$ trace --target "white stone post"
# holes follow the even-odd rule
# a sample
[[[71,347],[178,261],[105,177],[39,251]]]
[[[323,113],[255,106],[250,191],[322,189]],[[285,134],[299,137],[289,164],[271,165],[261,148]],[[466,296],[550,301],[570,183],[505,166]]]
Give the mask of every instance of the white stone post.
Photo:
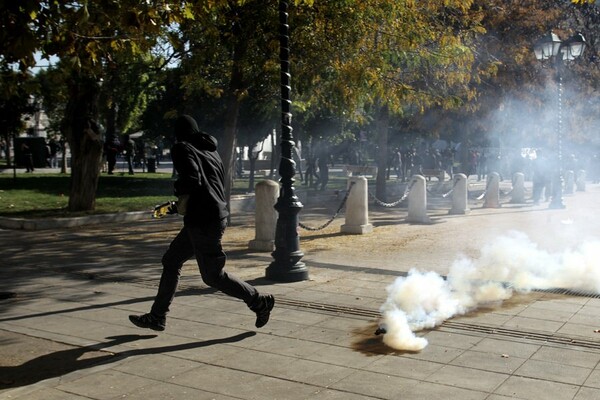
[[[279,189],[279,184],[271,180],[263,180],[255,185],[255,239],[249,242],[249,249],[259,251],[268,251],[270,252],[275,250],[275,234],[278,214],[274,207],[277,201]]]
[[[449,212],[449,214],[465,214],[470,211],[468,207],[468,183],[466,174],[459,173],[454,175],[453,180],[452,203],[452,207]]]
[[[347,188],[350,192],[346,201],[345,224],[341,226],[341,233],[356,234],[363,234],[372,232],[373,228],[372,224],[369,223],[368,214],[368,189],[367,178],[363,176],[358,176],[356,177],[350,177],[348,180]]]
[[[499,195],[499,175],[496,171],[488,174],[487,180],[488,179],[483,208],[500,208]]]
[[[512,197],[510,202],[514,204],[522,204],[526,203],[525,197],[524,174],[519,172],[518,172],[513,175],[513,185],[511,193]]]
[[[408,222],[427,223],[431,222],[427,214],[426,178],[420,175],[414,175],[411,180],[410,186],[411,185],[408,197],[408,213],[407,220]]]
[[[567,194],[572,194],[574,193],[575,181],[575,176],[574,171],[568,169],[565,173],[565,186],[564,193]]]
[[[577,189],[575,190],[583,192],[586,190],[586,171],[584,170],[578,170],[577,173],[576,185]]]

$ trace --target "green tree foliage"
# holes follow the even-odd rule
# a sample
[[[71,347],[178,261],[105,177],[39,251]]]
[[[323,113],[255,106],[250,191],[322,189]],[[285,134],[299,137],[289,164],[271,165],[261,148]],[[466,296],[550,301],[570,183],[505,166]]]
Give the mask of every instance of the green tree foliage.
[[[173,68],[162,71],[156,75],[151,98],[141,118],[142,129],[146,132],[146,136],[152,140],[158,140],[161,136],[168,137],[172,135],[172,127],[170,122],[175,119],[179,110],[190,114],[190,110],[186,110],[182,109],[182,105],[186,104],[184,100],[185,94],[181,81],[182,70],[179,68]]]
[[[481,16],[471,10],[472,1],[345,1],[343,7],[336,2],[317,2],[313,7],[299,9],[292,20],[294,47],[293,55],[301,106],[308,112],[314,107],[327,107],[338,112],[349,111],[352,119],[367,122],[371,119],[378,122],[373,126],[379,139],[379,151],[378,160],[381,173],[377,185],[377,195],[383,197],[385,190],[384,170],[387,157],[388,128],[394,116],[409,116],[435,106],[445,109],[455,108],[475,98],[476,94],[473,84],[486,75],[494,72],[494,62],[475,64],[474,42],[484,32],[480,24]]]
[[[5,69],[14,62],[24,74],[35,62],[34,53],[59,56],[64,89],[44,96],[58,95],[56,111],[64,108],[61,129],[68,139],[73,154],[70,210],[93,210],[102,144],[92,129],[103,114],[107,130],[124,132],[142,127],[157,136],[171,134],[168,120],[181,111],[191,114],[220,139],[224,162],[232,169],[236,144],[249,144],[263,135],[263,125],[279,118],[279,34],[277,1],[225,0],[141,2],[130,0],[67,1],[45,0],[26,0],[0,3],[0,62]],[[323,135],[319,119],[324,115],[336,122],[331,130],[345,136],[349,125],[373,131],[378,138],[380,171],[385,171],[389,126],[420,126],[434,136],[449,132],[485,133],[485,123],[465,123],[499,108],[508,94],[519,99],[535,110],[543,102],[534,89],[546,84],[530,50],[534,40],[553,29],[564,39],[579,29],[589,38],[585,62],[573,66],[571,81],[581,84],[581,92],[593,97],[599,83],[597,40],[592,34],[599,30],[598,6],[588,1],[536,0],[525,2],[513,0],[343,0],[313,1],[294,1],[290,10],[293,124],[305,137]],[[597,103],[566,99],[589,113]],[[39,79],[46,88],[52,80],[53,72]],[[386,182],[379,178],[377,188],[379,197]],[[20,81],[14,76],[4,82]],[[158,46],[166,49],[157,55]],[[228,183],[233,173],[228,169]]]
[[[34,111],[33,106],[29,101],[30,95],[35,89],[35,85],[29,80],[27,75],[20,74],[11,69],[5,64],[0,64],[0,136],[4,142],[9,146],[12,142],[12,138],[20,131],[24,128],[24,117]],[[15,161],[10,159],[10,152],[6,151],[6,157],[7,165],[11,165]]]
[[[258,107],[271,113],[278,111],[273,105],[278,92],[279,66],[277,62],[278,42],[278,20],[276,2],[271,2],[266,6],[264,2],[250,0],[242,2],[230,1],[218,2],[208,11],[204,8],[195,12],[195,19],[181,23],[177,35],[172,34],[173,47],[181,53],[182,85],[185,89],[185,97],[203,97],[210,96],[216,99],[222,99],[218,106],[224,107],[217,109],[224,124],[217,132],[210,132],[221,137],[220,148],[224,163],[227,167],[226,186],[228,193],[232,182],[236,140],[240,112],[243,107]],[[204,7],[199,3],[196,7]],[[260,110],[257,115],[264,114]]]
[[[583,57],[569,64],[563,71],[565,87],[564,106],[570,111],[564,117],[569,126],[578,126],[569,122],[570,116],[589,117],[591,113],[584,111],[586,105],[598,104],[597,91],[599,67],[596,32],[600,29],[599,7],[592,4],[573,4],[559,0],[525,2],[509,0],[476,1],[473,8],[482,15],[482,23],[487,33],[476,42],[477,61],[496,60],[497,74],[484,78],[477,87],[479,94],[476,105],[470,110],[461,109],[451,115],[436,114],[439,120],[446,119],[448,125],[453,126],[455,131],[466,133],[472,143],[483,145],[493,136],[495,142],[522,146],[555,142],[556,123],[540,116],[549,114],[556,108],[556,71],[552,64],[547,62],[543,66],[533,55],[533,44],[552,30],[564,40],[579,31],[586,37],[588,45]],[[490,116],[504,115],[498,122],[511,121],[511,108],[518,108],[519,115],[537,116],[538,121],[533,123],[507,124],[502,129]],[[570,136],[581,134],[577,129],[568,129],[566,133]]]
[[[155,44],[158,36],[168,27],[192,16],[185,2],[149,2],[104,0],[91,2],[83,1],[26,0],[17,2],[3,2],[0,6],[0,22],[2,26],[0,50],[3,63],[18,63],[20,70],[24,72],[35,64],[35,53],[40,52],[44,57],[58,56],[69,70],[68,97],[62,129],[70,145],[72,157],[71,190],[69,198],[69,210],[74,211],[94,210],[96,193],[102,145],[97,127],[99,108],[100,83],[110,68],[116,61],[138,57],[150,51]]]
[[[43,109],[48,116],[49,124],[48,130],[50,135],[58,137],[62,136],[61,129],[61,124],[64,117],[68,98],[67,80],[69,77],[66,71],[56,66],[54,66],[47,69],[43,69],[37,73],[33,79],[38,85],[39,90],[38,93],[43,102]]]

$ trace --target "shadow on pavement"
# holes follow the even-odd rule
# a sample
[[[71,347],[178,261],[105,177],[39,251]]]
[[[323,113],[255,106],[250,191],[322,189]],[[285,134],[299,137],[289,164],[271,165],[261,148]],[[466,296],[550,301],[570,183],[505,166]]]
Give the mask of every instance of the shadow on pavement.
[[[193,349],[227,343],[237,342],[256,335],[256,332],[245,332],[240,334],[223,338],[181,344],[130,350],[119,353],[113,353],[102,349],[136,341],[154,338],[158,335],[123,335],[108,337],[109,341],[93,345],[68,349],[45,354],[17,366],[0,366],[0,390],[25,386],[51,378],[58,377],[75,371],[113,362],[133,356],[162,353]]]
[[[82,311],[88,311],[98,309],[104,309],[108,308],[134,304],[144,302],[150,302],[154,300],[154,296],[145,296],[147,297],[134,298],[130,299],[98,304],[93,304],[71,308],[65,308],[58,310],[29,314],[0,318],[0,322],[5,322],[22,320],[30,318],[36,318]],[[217,293],[219,291],[208,286],[203,288],[193,288],[178,290],[176,294],[177,297],[190,296],[198,296]],[[264,278],[259,278],[251,280],[247,280],[248,283],[254,286],[259,286],[270,285],[272,282]],[[10,298],[19,298],[18,293],[10,293]]]

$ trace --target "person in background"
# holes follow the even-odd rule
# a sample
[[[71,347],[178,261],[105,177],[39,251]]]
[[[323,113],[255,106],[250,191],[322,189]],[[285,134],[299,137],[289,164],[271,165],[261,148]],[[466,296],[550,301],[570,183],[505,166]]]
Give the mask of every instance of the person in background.
[[[321,143],[320,149],[317,155],[317,160],[318,171],[317,178],[314,184],[314,188],[321,191],[324,191],[329,180],[329,166],[330,158],[329,148],[325,145]]]
[[[53,168],[57,168],[58,166],[57,156],[59,151],[60,151],[60,146],[54,138],[51,138],[49,142],[50,160],[50,167]]]
[[[134,139],[131,139],[129,135],[124,135],[124,146],[125,157],[127,162],[129,175],[134,175],[133,162],[135,151],[135,144],[133,140]]]
[[[104,145],[104,150],[108,166],[108,174],[113,175],[116,164],[117,159],[117,155],[119,152],[120,146],[120,142],[117,136],[113,134],[108,137]]]
[[[24,141],[21,145],[21,150],[24,158],[24,162],[26,169],[26,173],[34,172],[33,155],[31,148]]]
[[[550,169],[549,161],[542,150],[538,149],[536,152],[536,158],[532,162],[532,170],[533,174],[532,181],[532,197],[534,204],[538,205],[542,198],[542,194],[544,194],[547,201],[549,197]]]
[[[5,140],[4,139],[0,139],[0,158],[6,158],[7,153],[8,151],[8,147]]]

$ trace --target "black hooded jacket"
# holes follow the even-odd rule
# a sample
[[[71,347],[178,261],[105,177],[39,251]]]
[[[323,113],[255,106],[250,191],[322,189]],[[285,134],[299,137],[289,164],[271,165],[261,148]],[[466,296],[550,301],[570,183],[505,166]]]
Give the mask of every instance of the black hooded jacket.
[[[184,220],[185,225],[201,225],[207,222],[219,221],[229,216],[224,188],[224,169],[222,161],[217,151],[217,141],[214,137],[199,131],[195,121],[190,116],[182,116],[176,121],[175,132],[177,143],[170,149],[174,166],[178,174],[178,178],[174,185],[175,196],[180,196],[186,194],[190,196]]]

